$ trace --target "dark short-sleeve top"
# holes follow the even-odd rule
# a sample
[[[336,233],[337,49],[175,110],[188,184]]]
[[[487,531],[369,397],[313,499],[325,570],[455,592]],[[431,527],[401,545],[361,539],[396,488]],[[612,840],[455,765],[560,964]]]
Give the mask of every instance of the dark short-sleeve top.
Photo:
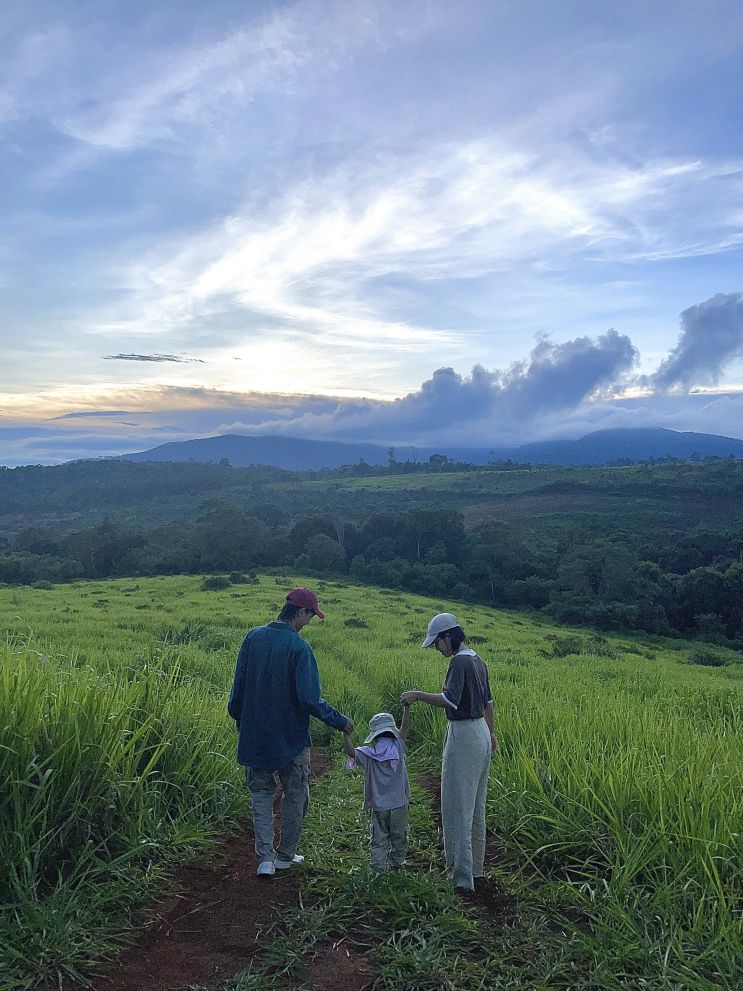
[[[451,721],[477,719],[483,717],[485,708],[492,700],[487,669],[483,661],[475,651],[465,647],[451,657],[442,692],[446,703],[446,716]]]

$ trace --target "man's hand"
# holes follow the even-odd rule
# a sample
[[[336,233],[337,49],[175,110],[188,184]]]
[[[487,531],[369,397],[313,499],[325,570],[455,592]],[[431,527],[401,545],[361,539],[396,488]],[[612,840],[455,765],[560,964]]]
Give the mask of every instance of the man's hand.
[[[353,732],[354,726],[353,722],[349,719],[346,724],[343,730],[344,734],[349,734],[349,735]]]
[[[419,693],[414,690],[409,690],[401,694],[400,700],[404,706],[408,706],[412,703],[418,701],[418,697]]]
[[[498,748],[498,742],[495,733],[491,733],[491,752],[493,753],[497,752]]]

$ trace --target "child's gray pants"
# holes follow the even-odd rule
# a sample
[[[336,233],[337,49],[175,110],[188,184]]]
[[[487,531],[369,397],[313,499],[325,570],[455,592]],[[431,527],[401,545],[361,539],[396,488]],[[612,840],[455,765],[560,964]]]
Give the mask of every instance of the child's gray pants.
[[[260,862],[278,860],[290,861],[296,852],[300,840],[303,820],[309,804],[310,749],[305,747],[289,765],[275,772],[246,768],[246,777],[251,796],[256,854]],[[281,813],[281,828],[278,852],[274,849],[275,828],[273,810],[273,802],[276,791],[276,777],[278,777],[282,790]]]
[[[391,867],[403,867],[406,858],[408,843],[408,804],[398,808],[389,810],[372,810],[371,819],[370,857],[372,868],[381,871],[386,871]]]
[[[455,885],[470,889],[474,887],[473,876],[482,876],[484,872],[485,838],[485,816],[487,789],[491,756],[491,734],[483,717],[473,720],[449,721],[443,755],[441,786],[441,807],[445,858],[448,873]]]

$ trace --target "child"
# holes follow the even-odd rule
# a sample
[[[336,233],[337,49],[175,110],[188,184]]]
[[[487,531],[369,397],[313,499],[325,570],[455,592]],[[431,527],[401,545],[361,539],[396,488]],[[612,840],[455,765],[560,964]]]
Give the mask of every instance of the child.
[[[348,757],[347,765],[350,769],[360,764],[364,771],[364,808],[370,810],[372,815],[370,846],[371,866],[378,871],[387,871],[389,867],[400,868],[404,865],[408,843],[408,805],[411,793],[405,760],[405,743],[409,727],[409,706],[404,706],[403,717],[399,730],[391,713],[381,712],[370,720],[370,732],[363,746],[354,748],[348,733],[344,733],[344,749]]]

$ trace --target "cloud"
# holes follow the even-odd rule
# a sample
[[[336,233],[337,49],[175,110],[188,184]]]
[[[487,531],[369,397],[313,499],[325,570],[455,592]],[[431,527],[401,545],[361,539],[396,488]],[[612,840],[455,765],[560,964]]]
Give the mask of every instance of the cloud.
[[[527,417],[547,411],[571,408],[602,391],[616,391],[637,362],[638,354],[628,336],[609,330],[594,341],[586,336],[556,346],[546,338],[541,338],[527,361],[513,366],[503,378],[501,398],[512,416]]]
[[[163,59],[162,52],[148,51],[142,61],[149,72],[138,82],[129,79],[130,91],[115,92],[119,79],[107,79],[110,88],[109,101],[88,101],[65,116],[59,116],[56,123],[60,131],[87,145],[115,152],[127,152],[143,146],[170,145],[187,137],[192,126],[204,127],[214,122],[219,113],[212,102],[218,95],[232,106],[248,101],[255,90],[275,77],[289,72],[299,59],[294,50],[302,43],[294,33],[295,26],[290,18],[275,15],[262,25],[241,28],[210,45],[193,45]]]
[[[472,331],[473,312],[493,305],[476,299],[486,283],[509,313],[502,334],[518,325],[515,285],[533,302],[535,277],[543,295],[580,264],[585,272],[621,262],[628,265],[726,250],[730,247],[732,203],[743,204],[743,162],[713,163],[682,159],[627,163],[574,148],[540,156],[518,131],[504,127],[499,134],[462,142],[438,141],[427,148],[382,148],[372,157],[366,148],[318,173],[294,175],[269,201],[252,192],[232,212],[188,236],[165,237],[111,277],[129,288],[128,302],[82,319],[90,334],[147,336],[153,325],[185,345],[197,335],[200,347],[215,349],[214,383],[224,371],[216,367],[216,354],[232,355],[242,345],[251,386],[266,385],[266,370],[260,366],[260,352],[276,346],[302,348],[314,364],[299,384],[291,367],[282,368],[282,381],[272,377],[269,387],[305,388],[307,380],[341,388],[337,370],[342,362],[345,384],[361,390],[363,380],[346,360],[350,352],[363,352],[364,383],[373,370],[377,382],[388,381],[392,361],[409,372],[390,384],[395,392],[408,385],[420,358],[436,348],[441,364],[458,361]],[[540,312],[539,325],[553,327],[561,316]],[[479,357],[492,359],[494,350],[483,343]],[[683,229],[670,218],[684,215]],[[441,308],[431,301],[457,301]]]
[[[644,381],[655,389],[662,391],[699,385],[717,384],[726,365],[734,359],[743,356],[743,293],[718,294],[709,299],[684,310],[680,317],[682,331],[677,343],[655,373]]]
[[[375,39],[389,3],[357,1],[352,4],[325,0],[302,0],[247,9],[240,15],[182,10],[182,5],[151,14],[145,30],[139,30],[139,18],[121,17],[121,34],[96,18],[81,20],[65,31],[65,46],[55,59],[65,71],[67,88],[62,99],[54,91],[54,74],[46,69],[47,104],[35,107],[38,116],[45,116],[58,134],[69,140],[63,153],[39,174],[43,182],[55,184],[77,172],[103,166],[108,160],[145,151],[178,156],[181,161],[221,163],[229,156],[241,161],[251,143],[243,140],[245,120],[258,104],[257,122],[262,126],[260,107],[267,102],[296,99],[304,88],[301,75],[335,71]],[[85,81],[93,75],[98,80],[94,95]],[[173,36],[173,18],[178,16],[181,36]],[[84,65],[86,72],[74,73],[76,63]],[[166,35],[157,30],[158,20]]]
[[[581,337],[559,344],[540,336],[528,357],[502,370],[489,370],[477,364],[467,376],[450,367],[440,367],[416,390],[395,401],[334,396],[240,393],[195,386],[150,385],[109,395],[113,408],[83,408],[79,395],[70,393],[66,412],[59,409],[55,427],[34,433],[33,406],[28,407],[25,436],[18,418],[19,405],[9,406],[4,423],[15,430],[12,444],[7,444],[2,455],[7,463],[62,461],[78,457],[122,454],[188,435],[195,437],[231,432],[336,439],[357,438],[397,444],[479,444],[517,442],[543,430],[546,421],[556,422],[579,405],[612,395],[631,372],[637,355],[629,338],[612,330],[595,338]],[[14,408],[15,423],[9,419]]]
[[[527,441],[578,436],[603,428],[659,426],[740,436],[743,410],[743,392],[688,394],[688,386],[717,378],[725,364],[743,351],[743,294],[719,294],[681,313],[682,333],[678,343],[654,375],[637,378],[638,352],[629,336],[613,330],[556,343],[545,335],[538,335],[528,355],[521,360],[491,370],[478,362],[467,375],[441,363],[419,387],[396,399],[226,390],[205,386],[150,383],[105,392],[107,407],[95,392],[84,398],[77,389],[67,388],[56,396],[55,420],[39,425],[39,403],[52,401],[44,396],[0,395],[0,427],[5,463],[54,462],[78,457],[127,453],[170,440],[228,433],[295,436],[311,439],[363,440],[384,444],[427,446],[514,446]],[[183,354],[119,355],[108,356],[113,360],[189,361]],[[631,395],[639,383],[645,387],[642,395]]]
[[[159,363],[163,362],[186,363],[205,363],[203,359],[196,358],[171,354],[127,354],[121,353],[119,354],[103,356],[105,360],[118,360],[129,361],[152,362]]]
[[[218,5],[181,5],[167,1],[143,21],[124,7],[90,18],[71,13],[23,17],[28,39],[9,69],[7,117],[14,119],[16,195],[11,193],[13,237],[6,239],[7,273],[0,271],[14,295],[24,346],[13,373],[30,393],[53,381],[79,383],[87,363],[70,356],[110,351],[123,341],[146,353],[154,342],[169,354],[196,353],[209,360],[208,368],[151,356],[118,356],[117,382],[127,373],[125,361],[158,361],[160,378],[190,383],[198,366],[200,383],[217,386],[239,378],[241,388],[402,395],[420,382],[421,359],[457,368],[504,366],[523,356],[523,335],[544,327],[563,339],[617,324],[619,306],[628,322],[628,293],[616,305],[607,299],[607,279],[635,279],[633,313],[644,309],[644,329],[659,323],[647,313],[650,280],[642,284],[641,264],[734,248],[741,240],[743,162],[722,160],[714,147],[668,140],[653,128],[641,136],[621,112],[658,68],[656,38],[668,38],[667,18],[649,16],[639,36],[629,23],[597,44],[603,18],[569,18],[558,28],[551,19],[474,0],[465,3],[466,17],[442,4],[328,0],[249,5],[239,12]],[[38,345],[40,359],[28,362],[29,346],[65,338],[65,355]],[[60,252],[48,232],[79,224]],[[694,51],[699,55],[706,21],[700,16]],[[111,217],[132,223],[123,238]],[[298,360],[281,360],[288,347]],[[498,313],[499,327],[484,327]]]
[[[339,401],[331,412],[305,412],[282,420],[275,417],[253,428],[255,432],[292,434],[299,436],[367,439],[380,442],[423,443],[444,435],[451,438],[474,427],[480,432],[488,430],[491,436],[518,435],[537,419],[571,409],[590,398],[614,392],[634,366],[637,356],[630,339],[612,330],[594,340],[584,337],[556,345],[544,337],[540,338],[528,358],[503,371],[490,371],[477,364],[469,376],[462,376],[450,367],[439,368],[418,390],[391,402],[364,399]]]
[[[674,393],[649,395],[632,398],[617,398],[609,401],[582,405],[560,417],[533,423],[530,440],[544,440],[580,437],[597,430],[660,427],[673,430],[714,434],[743,439],[743,392],[720,394],[686,394]]]
[[[87,411],[78,411],[62,414],[56,417],[49,418],[52,420],[60,420],[84,418],[94,417],[95,418],[102,418],[113,417],[117,418],[124,415],[130,415],[130,412],[125,410],[89,410]]]

